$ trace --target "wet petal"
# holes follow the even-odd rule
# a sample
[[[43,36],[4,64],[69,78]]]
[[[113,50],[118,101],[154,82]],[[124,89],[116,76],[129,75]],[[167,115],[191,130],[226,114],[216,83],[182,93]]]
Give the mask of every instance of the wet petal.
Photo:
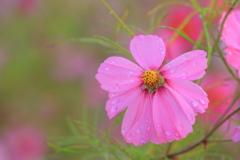
[[[240,49],[240,43],[239,39],[240,29],[240,11],[239,9],[235,9],[231,11],[226,20],[224,26],[222,33],[222,39],[226,44],[227,46],[231,46],[235,48]],[[220,25],[221,24],[224,17],[226,13],[227,12],[224,12],[220,21]]]
[[[100,66],[97,73],[96,78],[99,82],[104,90],[111,92],[124,92],[132,88],[137,86],[142,83],[141,76],[144,72],[139,66],[132,62],[126,59],[119,57],[110,57],[103,62]]]
[[[208,54],[204,51],[200,50],[194,50],[196,51],[191,51],[184,54],[178,57],[167,64],[160,69],[160,73],[162,74],[164,78],[169,79],[188,80],[195,80],[201,78],[205,74],[205,70],[207,67],[207,60],[206,55]]]
[[[240,141],[240,126],[239,126],[235,128],[232,133],[232,140],[235,144],[236,143]]]
[[[135,36],[131,41],[130,46],[130,50],[134,58],[140,66],[146,70],[154,70],[159,68],[163,61],[165,56],[165,45],[162,39],[156,36],[150,35],[145,36],[141,35],[139,36]]]
[[[153,117],[154,123],[158,137],[160,141],[160,143],[164,143],[171,142],[174,140],[180,140],[181,138],[185,138],[188,134],[188,133],[192,132],[192,124],[194,123],[195,119],[193,111],[189,105],[177,95],[172,93],[168,88],[164,87],[159,87],[154,96],[153,103]]]
[[[239,70],[240,68],[240,50],[235,49],[231,47],[227,47],[229,48],[226,48],[226,56],[227,62],[233,66],[234,68]]]
[[[167,86],[169,87],[180,95],[189,105],[194,111],[196,115],[198,113],[196,112],[203,113],[206,111],[204,110],[208,108],[209,99],[208,101],[207,95],[203,89],[198,85],[194,83],[189,81],[175,80],[168,80],[167,82]]]
[[[152,117],[152,102],[151,95],[145,90],[140,93],[140,94],[135,100],[128,108],[124,117],[122,125],[122,134],[127,142],[129,143],[133,143],[135,145],[141,145],[148,142],[150,140],[154,143],[159,144],[159,142],[156,135],[156,131],[155,131],[153,122]]]
[[[114,117],[116,115],[122,111],[131,104],[140,93],[142,91],[140,87],[137,86],[119,95],[113,97],[108,100],[106,104],[106,110],[110,119]]]

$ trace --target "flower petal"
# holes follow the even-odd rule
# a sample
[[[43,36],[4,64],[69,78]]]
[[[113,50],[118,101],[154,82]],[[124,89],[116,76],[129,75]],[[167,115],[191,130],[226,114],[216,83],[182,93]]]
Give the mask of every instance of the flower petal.
[[[232,140],[235,144],[236,143],[240,141],[240,126],[239,126],[235,128],[232,133]]]
[[[165,56],[165,45],[162,39],[156,36],[150,35],[145,36],[141,35],[140,36],[136,36],[131,40],[130,45],[130,50],[134,58],[140,66],[146,70],[154,70],[159,68],[163,61]]]
[[[189,81],[175,80],[168,80],[166,83],[168,88],[170,88],[179,94],[191,107],[194,111],[197,116],[197,112],[202,113],[203,113],[206,111],[204,110],[208,108],[209,99],[208,101],[207,95],[203,89],[201,87],[194,83]]]
[[[240,67],[240,50],[235,49],[231,47],[227,47],[229,48],[226,48],[226,58],[229,64],[230,63],[235,69],[239,69]]]
[[[184,54],[178,57],[170,62],[160,69],[160,73],[162,74],[164,78],[169,79],[188,80],[195,80],[201,78],[205,73],[205,71],[204,71],[207,67],[207,65],[206,52],[201,50],[194,50],[196,51],[191,51]]]
[[[231,46],[235,48],[240,49],[240,43],[239,39],[240,29],[239,31],[240,25],[240,11],[239,9],[235,9],[231,11],[226,20],[224,26],[222,33],[222,39],[226,44],[227,46]],[[222,22],[222,21],[226,13],[227,12],[224,12],[220,21],[221,24]]]
[[[103,62],[100,66],[97,73],[96,78],[99,82],[104,90],[111,92],[124,92],[142,83],[141,76],[144,72],[139,66],[132,62],[126,59],[119,57],[110,57]]]
[[[141,92],[141,93],[128,108],[125,114],[122,125],[122,134],[127,142],[130,143],[134,143],[134,145],[141,145],[148,142],[150,140],[154,143],[159,144],[159,142],[156,137],[157,137],[152,118],[152,100],[151,95],[146,91],[148,90],[145,90]]]
[[[108,100],[106,104],[106,110],[110,119],[114,117],[114,116],[122,111],[134,101],[135,99],[140,93],[142,91],[140,87],[138,86],[137,86],[119,95],[113,97]]]
[[[194,113],[189,105],[177,95],[172,93],[169,89],[163,86],[164,87],[159,87],[157,91],[155,93],[153,101],[153,117],[154,123],[158,137],[160,141],[160,143],[164,143],[171,142],[174,140],[180,140],[181,138],[185,138],[188,134],[188,133],[192,132],[192,124],[194,123],[195,119]]]

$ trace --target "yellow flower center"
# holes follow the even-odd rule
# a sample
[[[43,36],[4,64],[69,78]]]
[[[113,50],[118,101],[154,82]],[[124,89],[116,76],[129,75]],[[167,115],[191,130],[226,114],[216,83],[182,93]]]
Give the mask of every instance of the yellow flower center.
[[[161,77],[157,71],[149,70],[148,71],[144,71],[146,72],[142,75],[142,79],[146,87],[147,86],[150,90],[154,90],[158,88],[158,86],[164,84],[164,81],[162,75]]]

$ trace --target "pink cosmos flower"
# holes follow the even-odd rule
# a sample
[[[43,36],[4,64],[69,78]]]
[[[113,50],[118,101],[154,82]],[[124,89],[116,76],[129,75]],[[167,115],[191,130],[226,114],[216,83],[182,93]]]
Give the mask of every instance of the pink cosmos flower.
[[[29,126],[20,126],[16,128],[14,128],[8,132],[4,138],[5,145],[10,154],[11,158],[11,160],[31,160],[36,159],[40,157],[45,154],[45,153],[47,146],[45,143],[45,137],[43,133],[39,130],[36,128]]]
[[[238,9],[234,9],[228,16],[225,22],[224,27],[222,33],[222,39],[223,41],[226,45],[226,51],[225,49],[226,54],[226,58],[228,62],[229,63],[236,69],[238,70],[238,75],[240,78],[240,40],[239,36],[240,32],[239,26],[240,28],[240,10]],[[222,19],[220,20],[220,24],[226,13],[225,11],[222,15]]]
[[[240,141],[240,126],[239,126],[235,128],[232,133],[232,141],[235,143]]]
[[[140,35],[133,38],[130,43],[130,50],[135,60],[140,66],[124,58],[118,57],[110,57],[101,64],[96,75],[97,80],[101,83],[101,87],[105,90],[109,92],[109,99],[106,104],[106,108],[109,118],[112,118],[128,107],[123,120],[121,132],[127,142],[136,145],[141,145],[150,141],[156,144],[171,142],[185,137],[192,131],[192,126],[195,122],[195,117],[198,112],[203,113],[208,106],[208,99],[206,94],[201,87],[189,81],[201,78],[205,73],[207,59],[206,58],[206,52],[199,50],[192,51],[184,54],[173,60],[164,66],[161,66],[165,56],[165,45],[161,38],[151,35],[144,36]]]

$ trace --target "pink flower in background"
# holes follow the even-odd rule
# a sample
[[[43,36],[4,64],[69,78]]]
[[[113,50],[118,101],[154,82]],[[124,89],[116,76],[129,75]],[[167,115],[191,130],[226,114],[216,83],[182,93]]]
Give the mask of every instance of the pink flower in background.
[[[220,82],[221,79],[224,79],[225,75],[223,73],[222,75],[213,73],[214,72],[208,72],[210,73],[206,76],[205,77],[203,81],[203,86],[208,86],[206,87],[219,83],[223,83],[219,85],[206,90],[206,92],[208,95],[209,102],[208,113],[205,113],[200,116],[203,120],[208,121],[208,120],[213,124],[218,120],[220,116],[224,113],[229,106],[232,99],[231,95],[233,94],[235,89],[237,86],[231,81]]]
[[[235,128],[232,133],[232,141],[235,143],[240,141],[240,126],[239,126]]]
[[[169,60],[173,59],[186,52],[192,50],[193,46],[193,44],[186,40],[186,39],[179,35],[178,34],[175,40],[171,38],[176,32],[170,29],[166,28],[161,28],[157,27],[159,28],[155,31],[155,34],[157,34],[164,39],[164,40],[166,44],[167,53],[165,57],[165,60]],[[187,7],[180,6],[176,6],[169,9],[164,22],[160,25],[168,26],[177,29],[183,22],[193,11],[191,8]],[[201,32],[202,28],[201,20],[197,14],[191,18],[182,30],[188,36],[195,41],[196,41]]]
[[[238,75],[240,78],[240,36],[239,38],[240,30],[240,11],[239,9],[235,9],[231,11],[231,12],[228,16],[225,22],[224,27],[222,33],[222,39],[226,46],[225,53],[226,51],[226,58],[228,62],[229,63],[236,69],[238,70]],[[226,13],[225,11],[222,15],[222,19],[220,21],[220,25]]]
[[[69,47],[63,48],[61,46],[60,51],[58,51],[56,55],[54,64],[52,72],[53,77],[57,80],[60,81],[65,81],[69,82],[70,81],[77,81],[85,79],[91,74],[93,75],[96,73],[94,72],[93,74],[94,69],[97,68],[95,64],[96,64],[93,57],[92,59],[91,56],[83,51],[81,52],[77,51],[78,52],[74,52],[75,50]],[[90,65],[87,64],[91,64],[90,67],[86,67]],[[87,73],[86,71],[87,69]]]
[[[7,147],[8,153],[10,153],[11,160],[31,160],[39,158],[41,156],[43,156],[46,150],[45,138],[42,132],[42,131],[39,130],[35,128],[28,126],[24,126],[20,127],[20,126],[16,128],[8,131],[8,132],[4,138],[4,142],[6,147]]]
[[[205,73],[207,66],[206,52],[199,50],[192,51],[184,54],[173,60],[164,66],[161,66],[165,56],[165,46],[161,38],[151,35],[145,36],[141,35],[133,38],[130,44],[130,50],[134,58],[141,67],[130,61],[124,58],[118,57],[110,57],[104,61],[99,68],[96,77],[103,89],[109,92],[109,100],[107,101],[106,108],[109,118],[112,118],[128,107],[122,123],[122,134],[127,142],[136,145],[141,145],[150,141],[156,144],[171,142],[186,137],[192,130],[192,126],[195,122],[195,117],[198,112],[203,113],[208,106],[208,99],[206,94],[201,87],[189,81],[201,78]]]

